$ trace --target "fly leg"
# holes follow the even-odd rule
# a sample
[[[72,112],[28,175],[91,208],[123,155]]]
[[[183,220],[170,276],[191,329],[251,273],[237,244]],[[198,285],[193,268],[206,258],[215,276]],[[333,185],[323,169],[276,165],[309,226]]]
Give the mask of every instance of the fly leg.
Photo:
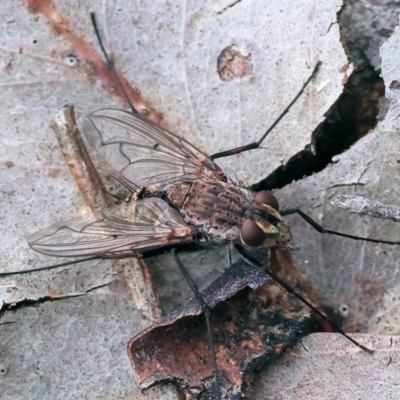
[[[299,293],[290,285],[281,279],[267,267],[268,268],[263,267],[249,255],[245,249],[239,245],[234,246],[238,250],[239,255],[244,261],[250,265],[260,268],[269,276],[274,280],[280,284],[287,292],[298,299],[307,306],[317,315],[323,319],[321,320],[328,322],[334,330],[342,335],[355,345],[370,354],[374,351],[366,347],[359,343],[348,335],[343,329],[332,321],[325,315],[314,306],[304,297]]]
[[[113,59],[107,52],[101,38],[99,29],[96,20],[95,15],[92,11],[91,16],[92,24],[102,53],[106,61],[106,65],[104,67],[111,71],[112,77],[107,77],[116,94],[120,96],[127,104],[133,114],[140,114],[144,115],[149,119],[157,123],[159,123],[162,118],[162,116],[155,111],[150,105],[141,98],[140,91],[134,87],[133,88],[125,77],[118,72]]]
[[[321,64],[322,63],[318,61],[313,71],[310,76],[299,91],[294,98],[262,136],[258,141],[242,146],[232,149],[216,153],[210,156],[211,161],[212,160],[241,153],[246,151],[255,149],[259,148],[261,144],[267,136],[288,112],[293,105],[298,99],[316,74]]]
[[[103,258],[99,256],[94,256],[88,258],[76,260],[68,261],[48,266],[30,269],[27,270],[13,271],[0,272],[0,277],[3,277],[15,275],[20,275],[33,273],[41,271],[47,271],[52,269],[56,269],[71,265],[77,264],[88,261],[95,260],[100,260]]]
[[[175,249],[172,249],[171,252],[181,272],[194,294],[205,316],[208,334],[209,339],[209,343],[211,355],[215,377],[215,382],[217,390],[217,399],[221,400],[220,386],[220,382],[218,369],[215,348],[211,329],[210,316],[210,310],[209,308],[194,282],[178,256]]]
[[[317,231],[322,234],[325,233],[347,238],[355,240],[360,240],[368,242],[379,243],[393,245],[400,245],[400,241],[391,241],[361,237],[331,230],[325,228],[319,224],[314,220],[298,208],[290,209],[283,210],[279,213],[283,216],[298,214],[302,218]]]
[[[100,34],[98,26],[96,20],[94,11],[90,13],[92,23],[95,33],[97,39],[102,52],[106,60],[108,69],[111,71],[115,78],[118,86],[123,96],[126,100],[133,114],[139,114],[139,113],[132,103],[122,84],[118,74],[116,70],[114,61],[108,54],[103,44]]]

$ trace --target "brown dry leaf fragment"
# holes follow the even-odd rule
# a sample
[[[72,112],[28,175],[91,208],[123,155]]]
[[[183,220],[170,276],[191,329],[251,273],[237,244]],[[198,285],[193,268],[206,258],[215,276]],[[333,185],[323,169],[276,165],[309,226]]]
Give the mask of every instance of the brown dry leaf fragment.
[[[315,321],[309,308],[291,295],[276,282],[266,276],[262,270],[248,265],[242,260],[238,260],[216,281],[203,292],[204,299],[211,308],[211,321],[221,383],[222,397],[230,399],[239,398],[249,391],[255,368],[282,353],[285,348],[294,344],[304,333],[308,332]],[[134,337],[128,345],[128,354],[142,388],[147,388],[159,382],[176,382],[183,389],[187,399],[207,398],[215,392],[215,383],[209,348],[205,320],[196,298],[185,306],[175,311]],[[273,272],[290,283],[307,298],[315,300],[316,296],[293,265],[289,250],[272,250],[269,264]],[[258,251],[257,256],[265,261],[267,254]]]

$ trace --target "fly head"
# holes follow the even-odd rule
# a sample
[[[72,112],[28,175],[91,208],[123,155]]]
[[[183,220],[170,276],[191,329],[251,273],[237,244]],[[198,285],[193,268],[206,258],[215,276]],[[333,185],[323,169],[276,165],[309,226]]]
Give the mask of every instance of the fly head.
[[[291,235],[289,226],[283,220],[279,212],[279,204],[275,196],[270,191],[261,191],[256,193],[252,202],[246,212],[243,219],[240,230],[242,243],[250,247],[283,247],[291,241]]]

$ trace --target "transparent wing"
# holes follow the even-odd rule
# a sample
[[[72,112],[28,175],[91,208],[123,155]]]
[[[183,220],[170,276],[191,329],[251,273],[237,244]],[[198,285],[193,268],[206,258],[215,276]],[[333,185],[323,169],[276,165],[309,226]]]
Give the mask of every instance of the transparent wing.
[[[89,117],[96,131],[85,132],[88,139],[93,146],[116,171],[120,171],[122,177],[139,186],[155,190],[164,190],[183,182],[191,182],[202,177],[220,180],[226,179],[218,166],[211,161],[207,156],[188,142],[176,136],[154,123],[139,115],[133,114],[127,111],[112,109],[104,109],[92,113]]]
[[[52,256],[68,257],[98,255],[116,256],[123,255],[133,255],[156,248],[176,244],[192,242],[192,230],[183,220],[179,212],[171,207],[164,201],[158,198],[148,198],[139,201],[122,204],[109,208],[98,214],[88,214],[71,220],[64,224],[54,225],[31,236],[28,241],[33,250]]]

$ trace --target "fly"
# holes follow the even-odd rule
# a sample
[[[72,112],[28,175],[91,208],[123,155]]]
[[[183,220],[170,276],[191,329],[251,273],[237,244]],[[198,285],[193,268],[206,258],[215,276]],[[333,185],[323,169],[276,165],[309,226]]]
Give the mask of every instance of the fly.
[[[271,192],[264,190],[255,193],[251,189],[240,187],[224,174],[213,159],[231,154],[235,154],[254,148],[254,144],[220,153],[210,157],[185,140],[138,114],[116,109],[102,109],[88,116],[95,130],[86,133],[87,139],[98,152],[103,155],[112,170],[109,175],[125,185],[133,194],[128,201],[72,220],[61,226],[54,225],[31,236],[28,240],[33,250],[50,256],[63,257],[85,257],[89,256],[118,257],[140,256],[154,250],[187,244],[204,245],[231,243],[239,246],[256,247],[288,247],[291,240],[290,230],[281,215],[298,214],[321,233],[328,233],[353,239],[379,243],[396,244],[400,242],[363,238],[322,228],[299,209],[289,209],[280,213],[278,201]],[[317,70],[318,64],[310,78],[308,83]]]
[[[226,176],[212,160],[192,145],[142,116],[123,110],[104,109],[93,113],[89,117],[99,137],[87,137],[95,149],[107,157],[107,161],[114,170],[111,175],[131,189],[133,194],[138,186],[147,188],[137,199],[132,197],[127,201],[101,211],[73,219],[62,226],[54,226],[38,232],[28,239],[33,250],[50,256],[63,257],[83,257],[92,256],[115,257],[139,256],[153,250],[185,244],[212,245],[230,243],[255,247],[287,246],[290,241],[290,230],[281,217],[277,200],[272,193],[264,191],[254,194],[250,190],[238,186]],[[121,160],[115,153],[119,150],[125,158]]]

